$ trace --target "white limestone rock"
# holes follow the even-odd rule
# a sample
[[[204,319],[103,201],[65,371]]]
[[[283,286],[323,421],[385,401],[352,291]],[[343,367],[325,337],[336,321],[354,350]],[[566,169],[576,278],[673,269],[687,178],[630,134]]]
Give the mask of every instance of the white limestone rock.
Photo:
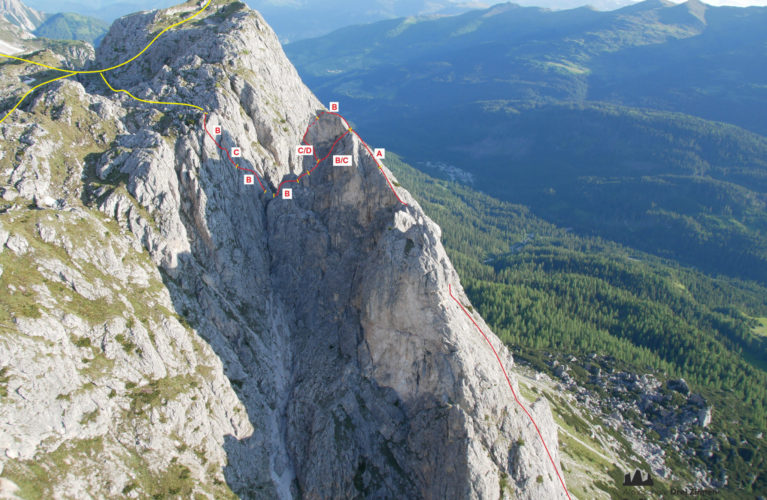
[[[86,173],[84,158],[71,158],[79,172],[61,179],[45,158],[66,145],[54,131],[11,120],[3,138],[18,142],[22,163],[7,165],[6,183],[27,199],[62,198],[71,210],[40,210],[28,229],[26,247],[13,235],[0,238],[14,253],[30,251],[40,277],[32,290],[37,312],[0,328],[0,359],[14,359],[7,372],[8,403],[0,406],[0,458],[4,477],[15,482],[30,460],[46,463],[58,474],[47,491],[50,496],[150,496],[183,465],[187,491],[215,497],[235,493],[245,498],[344,498],[357,496],[401,498],[499,498],[501,477],[507,475],[518,498],[564,498],[564,493],[531,421],[515,401],[492,350],[449,293],[466,306],[470,305],[440,241],[440,231],[402,187],[393,193],[383,174],[396,181],[386,167],[381,170],[354,135],[346,134],[333,153],[352,155],[354,166],[330,168],[328,161],[294,187],[293,202],[271,197],[278,183],[314,166],[313,161],[294,154],[309,124],[315,122],[307,138],[323,157],[347,126],[330,114],[316,119],[324,107],[303,84],[261,15],[233,2],[215,1],[199,21],[166,33],[133,65],[108,73],[111,84],[142,98],[191,103],[207,108],[206,121],[222,126],[221,146],[243,148],[239,166],[259,172],[267,192],[243,184],[242,175],[202,129],[202,115],[193,109],[151,107],[120,95],[105,95],[101,80],[80,79],[46,89],[29,105],[40,112],[66,94],[90,133],[80,141],[104,152]],[[95,66],[108,67],[141,50],[149,34],[168,24],[171,13],[193,12],[192,4],[170,11],[135,14],[116,20],[97,52]],[[546,402],[528,405],[558,467],[557,431]],[[472,314],[510,372],[513,357],[478,315]],[[61,455],[79,464],[71,471],[55,461]],[[77,446],[100,450],[98,454],[77,453]],[[63,125],[73,118],[64,113],[58,119]]]

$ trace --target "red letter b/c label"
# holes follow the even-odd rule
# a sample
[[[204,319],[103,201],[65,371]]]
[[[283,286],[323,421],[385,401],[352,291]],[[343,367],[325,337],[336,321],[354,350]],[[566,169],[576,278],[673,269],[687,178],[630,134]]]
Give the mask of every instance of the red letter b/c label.
[[[352,163],[352,156],[350,155],[334,155],[333,158],[333,165],[336,166],[350,166]]]

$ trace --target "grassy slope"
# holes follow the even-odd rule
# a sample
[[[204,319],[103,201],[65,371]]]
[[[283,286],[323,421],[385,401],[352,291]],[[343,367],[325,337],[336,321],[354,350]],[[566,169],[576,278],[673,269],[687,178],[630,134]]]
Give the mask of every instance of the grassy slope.
[[[753,318],[756,323],[753,328],[754,334],[761,336],[767,336],[767,317],[762,317],[758,318]]]

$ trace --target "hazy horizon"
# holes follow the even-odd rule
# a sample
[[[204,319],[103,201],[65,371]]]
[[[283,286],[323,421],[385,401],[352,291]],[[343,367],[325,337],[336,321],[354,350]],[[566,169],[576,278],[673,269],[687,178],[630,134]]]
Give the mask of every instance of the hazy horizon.
[[[122,12],[108,19],[110,23],[114,18],[136,11],[162,8],[181,3],[179,0],[144,0],[129,2],[122,0],[20,0],[27,6],[49,13],[55,13],[71,11],[103,18],[108,12]],[[512,2],[525,6],[534,6],[558,10],[562,10],[591,5],[599,10],[612,10],[638,2],[634,0],[519,0]],[[257,10],[271,10],[275,9],[300,10],[318,6],[318,1],[310,4],[304,0],[244,0],[248,5]],[[440,3],[426,2],[426,7],[412,14],[403,15],[423,14],[440,10],[440,5],[448,5],[452,8],[465,10],[486,8],[501,2],[446,0]],[[710,6],[732,6],[736,7],[767,6],[767,0],[700,0]],[[338,7],[343,4],[343,0],[327,0],[323,3]],[[396,14],[387,16],[393,18],[401,16]],[[670,0],[679,3],[686,1]],[[360,5],[359,1],[353,4]]]

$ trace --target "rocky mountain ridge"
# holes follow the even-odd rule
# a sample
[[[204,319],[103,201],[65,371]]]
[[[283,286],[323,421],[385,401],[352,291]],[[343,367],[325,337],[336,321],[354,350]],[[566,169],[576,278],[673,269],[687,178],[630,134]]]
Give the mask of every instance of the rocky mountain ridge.
[[[311,159],[295,156],[295,146],[323,106],[301,82],[263,18],[238,2],[214,1],[202,17],[162,37],[136,62],[106,74],[112,86],[147,100],[185,102],[206,108],[209,122],[222,126],[221,146],[243,149],[238,165],[262,173],[270,193],[248,186],[201,127],[202,117],[196,110],[147,105],[109,91],[99,79],[84,76],[51,84],[0,126],[3,207],[0,262],[7,313],[0,317],[1,392],[0,488],[18,496],[161,495],[262,498],[406,497],[411,498],[565,498],[533,425],[511,398],[491,351],[447,293],[449,284],[460,302],[469,304],[440,241],[440,230],[392,177],[400,204],[360,141],[349,133],[337,142],[334,153],[352,155],[353,167],[322,165],[294,187],[294,201],[271,197],[274,186],[314,166]],[[95,68],[111,67],[141,50],[152,33],[199,10],[197,1],[169,9],[132,15],[116,21],[90,64]],[[346,130],[341,119],[324,115],[306,138],[323,156]],[[528,405],[558,465],[557,432],[545,399]],[[22,82],[39,77],[35,69],[29,67],[12,76]],[[511,355],[493,335],[489,336],[509,368]],[[474,320],[488,333],[485,322],[474,312]],[[63,60],[46,51],[36,57]]]
[[[11,24],[29,32],[33,31],[44,22],[46,15],[43,13],[28,7],[19,0],[0,0],[0,17]]]

